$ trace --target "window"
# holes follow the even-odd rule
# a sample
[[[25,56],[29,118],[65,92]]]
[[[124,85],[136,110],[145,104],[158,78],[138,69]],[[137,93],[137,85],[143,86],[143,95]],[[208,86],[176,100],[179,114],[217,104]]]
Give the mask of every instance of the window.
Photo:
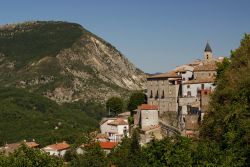
[[[209,59],[209,55],[205,56],[208,57],[206,59],[208,60]]]
[[[188,91],[187,94],[188,97],[191,97],[191,91]]]
[[[165,98],[164,91],[163,89],[161,98],[164,99]]]
[[[158,89],[156,93],[155,99],[158,99],[159,97]]]
[[[190,88],[190,85],[187,85],[187,88]]]
[[[152,89],[150,93],[150,98],[154,98],[153,97]]]

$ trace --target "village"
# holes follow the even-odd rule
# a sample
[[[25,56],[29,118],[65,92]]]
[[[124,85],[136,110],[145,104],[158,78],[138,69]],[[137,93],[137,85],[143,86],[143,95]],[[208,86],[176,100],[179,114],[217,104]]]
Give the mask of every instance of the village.
[[[202,122],[203,118],[207,111],[210,97],[209,97],[215,88],[216,67],[216,62],[223,62],[223,57],[214,58],[210,45],[207,43],[204,50],[204,56],[202,60],[196,60],[188,64],[185,64],[177,67],[173,70],[168,72],[156,75],[150,76],[147,79],[147,91],[146,89],[147,104],[141,104],[132,113],[128,111],[123,113],[121,113],[114,117],[107,117],[102,119],[100,123],[100,128],[99,132],[95,132],[94,141],[99,143],[101,148],[108,154],[121,142],[124,137],[131,137],[132,129],[139,128],[140,136],[140,145],[145,145],[153,139],[161,140],[165,137],[177,135],[194,138],[198,138],[199,134],[199,128]],[[6,144],[0,148],[0,152],[7,154],[12,153],[19,148],[22,143],[31,148],[40,148],[42,151],[55,156],[63,157],[68,149],[69,150],[71,146],[67,142],[63,141],[59,143],[55,143],[41,148],[39,144],[34,140],[29,142],[25,140],[24,141],[10,144]],[[84,150],[85,144],[83,144],[75,149],[78,154],[84,154]],[[132,116],[134,121],[131,123],[127,120]]]

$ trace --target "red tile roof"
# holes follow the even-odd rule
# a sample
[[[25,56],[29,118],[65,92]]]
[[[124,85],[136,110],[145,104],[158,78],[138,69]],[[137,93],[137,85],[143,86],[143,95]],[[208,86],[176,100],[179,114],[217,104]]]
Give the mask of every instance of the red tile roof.
[[[67,149],[71,146],[65,142],[61,142],[63,143],[59,143],[51,145],[50,145],[44,148],[48,148],[48,147],[54,150],[59,150],[57,151]]]
[[[138,107],[142,110],[158,110],[158,106],[155,105],[143,104],[142,105]]]
[[[115,148],[118,144],[118,142],[100,142],[100,147],[103,149],[111,149]]]
[[[38,147],[40,145],[38,143],[34,142],[27,142],[25,143],[28,147],[33,148]]]
[[[107,124],[110,125],[128,125],[128,121],[127,123],[124,119],[120,118],[117,118],[117,119]]]

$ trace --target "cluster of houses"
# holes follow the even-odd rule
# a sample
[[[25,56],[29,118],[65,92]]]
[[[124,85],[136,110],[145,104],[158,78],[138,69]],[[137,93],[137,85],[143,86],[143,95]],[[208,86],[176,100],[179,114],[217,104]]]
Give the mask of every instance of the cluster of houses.
[[[140,136],[141,140],[140,143],[143,144],[148,143],[152,138],[161,139],[162,137],[161,133],[161,129],[159,125],[159,113],[158,106],[154,105],[145,104],[141,104],[135,111],[135,113],[133,117],[134,118],[133,127],[133,128],[138,127],[139,127],[140,131]],[[100,141],[113,142],[120,142],[122,138],[126,136],[129,137],[131,131],[130,128],[128,121],[128,117],[130,116],[130,112],[125,112],[120,114],[119,113],[118,117],[112,118],[103,118],[103,119],[100,123],[100,129],[101,133],[97,135],[97,139]]]
[[[194,62],[176,67],[174,70],[164,73],[157,75],[151,76],[147,78],[147,92],[148,104],[155,105],[159,106],[159,115],[162,121],[178,128],[182,131],[183,135],[190,137],[197,136],[199,132],[198,129],[200,123],[203,119],[204,114],[206,113],[209,101],[209,95],[213,92],[215,88],[215,83],[214,85],[216,74],[217,62],[222,62],[224,57],[214,58],[213,55],[212,50],[209,44],[207,42],[204,52],[204,56],[203,60],[195,60]]]
[[[43,152],[47,153],[49,155],[53,156],[64,157],[65,153],[71,148],[69,144],[64,141],[60,143],[57,143],[46,146],[42,148],[40,148],[40,145],[33,140],[34,141],[27,142],[25,139],[24,141],[16,143],[6,144],[4,146],[0,147],[0,153],[2,153],[6,155],[8,155],[12,153],[16,150],[23,144],[30,148],[39,149]],[[118,142],[112,142],[102,141],[96,140],[96,141],[104,151],[106,154],[110,153],[110,151],[118,145]],[[77,148],[76,151],[79,154],[84,154],[84,147],[87,146],[83,144]]]
[[[60,156],[63,157],[68,149],[70,148],[70,145],[65,142],[58,143],[50,145],[47,146],[40,149],[40,145],[39,144],[35,142],[35,140],[28,142],[25,140],[22,142],[7,144],[3,145],[5,146],[0,147],[0,153],[3,153],[7,155],[14,152],[16,150],[23,144],[30,148],[35,148],[39,149],[44,152],[48,153],[50,155]]]
[[[199,132],[199,126],[208,107],[210,94],[215,90],[215,81],[217,65],[216,64],[223,61],[223,57],[215,58],[213,56],[212,50],[209,44],[207,42],[204,52],[204,56],[203,60],[195,60],[194,62],[176,67],[174,70],[164,73],[148,77],[147,80],[147,104],[143,104],[135,110],[133,127],[140,127],[141,144],[147,143],[154,138],[160,139],[163,137],[162,128],[163,123],[174,130],[179,131],[183,136],[192,137],[198,136]],[[104,118],[100,124],[101,134],[106,135],[107,141],[112,141],[119,142],[124,136],[129,135],[130,130],[128,124],[129,113],[121,115],[116,118]]]

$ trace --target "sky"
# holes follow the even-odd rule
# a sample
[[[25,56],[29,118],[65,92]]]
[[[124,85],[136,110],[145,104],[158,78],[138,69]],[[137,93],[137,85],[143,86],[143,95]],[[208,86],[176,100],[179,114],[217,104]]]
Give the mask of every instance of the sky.
[[[230,51],[235,49],[240,46],[240,41],[245,33],[250,33],[250,0],[39,0],[0,0],[0,24],[7,24],[38,20],[48,20],[63,21],[79,23],[85,28],[109,42],[125,55],[135,66],[148,73],[163,72],[169,71],[179,65],[191,62],[196,59],[202,59],[205,45],[208,41],[216,57],[223,56],[230,56]]]

